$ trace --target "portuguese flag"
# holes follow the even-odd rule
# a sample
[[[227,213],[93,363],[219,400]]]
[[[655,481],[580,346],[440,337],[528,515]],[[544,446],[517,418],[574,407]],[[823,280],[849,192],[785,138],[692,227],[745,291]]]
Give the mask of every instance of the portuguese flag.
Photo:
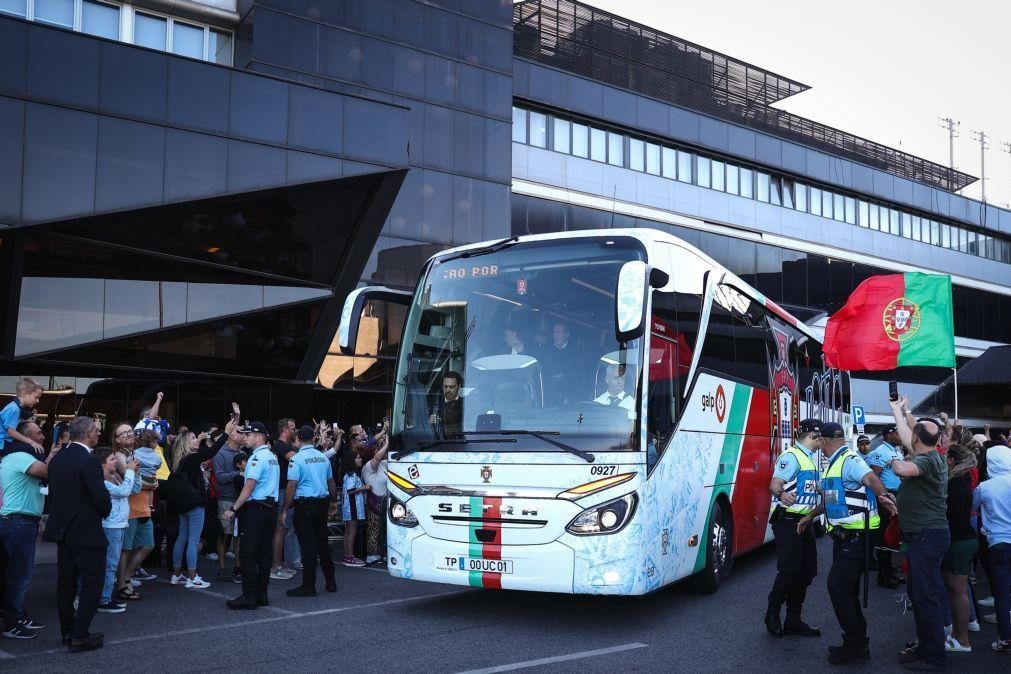
[[[903,366],[932,366],[952,368],[955,363],[951,280],[949,276],[918,273],[873,276],[863,281],[853,292],[842,309],[827,320],[823,350],[829,367],[847,370],[888,370]]]

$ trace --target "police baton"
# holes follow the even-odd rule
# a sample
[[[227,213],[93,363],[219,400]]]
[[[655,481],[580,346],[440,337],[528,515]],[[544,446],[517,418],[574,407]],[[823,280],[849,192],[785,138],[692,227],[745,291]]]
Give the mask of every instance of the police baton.
[[[863,581],[863,590],[862,605],[864,609],[868,609],[869,579],[869,562],[870,552],[869,529],[869,509],[864,512],[864,558]]]

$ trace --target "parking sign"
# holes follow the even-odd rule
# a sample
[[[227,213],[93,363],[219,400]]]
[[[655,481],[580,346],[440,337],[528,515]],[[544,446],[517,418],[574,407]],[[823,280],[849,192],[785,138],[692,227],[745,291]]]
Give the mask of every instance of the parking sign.
[[[860,405],[851,405],[851,412],[853,421],[857,428],[858,433],[864,433],[865,427],[865,414],[864,407]]]

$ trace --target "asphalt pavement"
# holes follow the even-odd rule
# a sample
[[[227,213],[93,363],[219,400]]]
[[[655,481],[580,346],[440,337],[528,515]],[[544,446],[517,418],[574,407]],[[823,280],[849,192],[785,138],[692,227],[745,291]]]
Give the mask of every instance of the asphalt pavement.
[[[647,597],[592,597],[485,590],[398,580],[381,570],[338,567],[338,593],[298,599],[283,595],[300,580],[271,581],[269,607],[243,613],[226,609],[224,600],[239,593],[238,585],[214,581],[208,590],[187,590],[167,584],[167,574],[160,570],[161,580],[142,584],[143,601],[131,603],[125,614],[98,614],[92,629],[105,633],[105,648],[93,652],[71,655],[61,644],[55,609],[55,564],[39,563],[27,600],[32,617],[48,626],[34,641],[0,640],[0,669],[14,671],[307,671],[426,671],[441,672],[539,670],[592,672],[635,671],[753,671],[779,668],[802,672],[827,671],[826,647],[839,642],[839,632],[824,587],[831,555],[830,540],[820,540],[820,575],[809,593],[805,618],[825,631],[822,638],[791,637],[776,639],[767,634],[762,623],[766,596],[774,574],[775,557],[770,546],[737,560],[732,576],[715,595],[697,595],[686,581]],[[871,585],[869,616],[872,659],[848,671],[897,671],[895,652],[915,633],[911,614],[902,615],[901,593]],[[982,632],[971,634],[973,653],[949,656],[950,671],[1011,672],[1011,658],[991,653],[989,645],[996,637],[996,626],[984,624]],[[212,579],[215,562],[201,561],[201,572]]]

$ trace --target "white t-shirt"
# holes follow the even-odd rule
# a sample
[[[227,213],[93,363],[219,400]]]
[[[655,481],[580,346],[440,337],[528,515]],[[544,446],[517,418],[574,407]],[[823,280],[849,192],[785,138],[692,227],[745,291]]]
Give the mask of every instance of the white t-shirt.
[[[385,498],[388,493],[387,477],[388,465],[388,461],[384,459],[380,462],[378,470],[371,469],[371,461],[365,463],[362,468],[362,479],[374,495],[381,498]]]

